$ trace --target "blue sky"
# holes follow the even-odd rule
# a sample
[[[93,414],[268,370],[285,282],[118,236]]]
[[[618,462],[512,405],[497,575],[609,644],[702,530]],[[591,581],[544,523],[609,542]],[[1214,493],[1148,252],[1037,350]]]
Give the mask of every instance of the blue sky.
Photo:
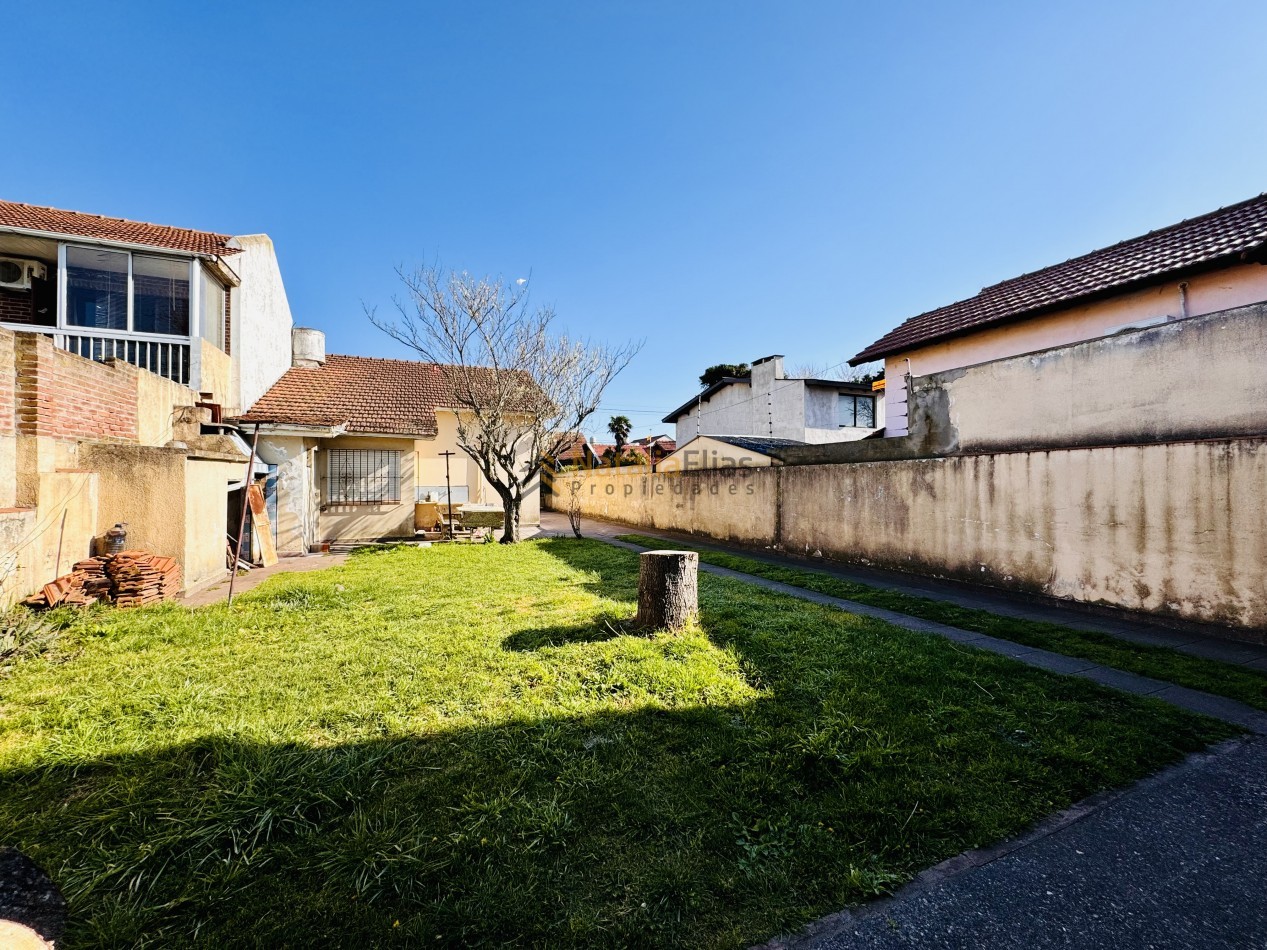
[[[646,339],[641,355],[612,387],[593,430],[618,411],[633,417],[638,435],[667,429],[657,419],[696,391],[696,377],[707,364],[785,353],[789,366],[838,364],[909,315],[973,294],[982,286],[1267,190],[1265,3],[1086,3],[598,2],[29,4],[8,11],[21,43],[7,43],[0,74],[6,109],[0,137],[0,197],[231,233],[268,232],[275,240],[296,322],[325,329],[331,352],[409,355],[364,322],[361,304],[390,306],[396,264],[428,260],[513,278],[531,274],[535,301],[552,304],[569,330],[605,340]]]

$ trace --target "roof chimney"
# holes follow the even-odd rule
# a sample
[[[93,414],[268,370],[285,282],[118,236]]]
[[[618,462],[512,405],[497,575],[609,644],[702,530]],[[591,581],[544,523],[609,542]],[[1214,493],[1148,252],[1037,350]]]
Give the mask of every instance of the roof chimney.
[[[292,367],[316,368],[324,364],[326,358],[324,333],[317,329],[297,327],[292,327]]]

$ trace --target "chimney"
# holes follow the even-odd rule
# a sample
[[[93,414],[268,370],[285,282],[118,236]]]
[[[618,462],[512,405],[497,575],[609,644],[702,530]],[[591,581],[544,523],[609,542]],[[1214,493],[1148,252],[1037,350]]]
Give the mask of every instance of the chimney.
[[[292,327],[292,367],[316,368],[324,364],[326,358],[325,347],[325,337],[322,331],[310,328]]]

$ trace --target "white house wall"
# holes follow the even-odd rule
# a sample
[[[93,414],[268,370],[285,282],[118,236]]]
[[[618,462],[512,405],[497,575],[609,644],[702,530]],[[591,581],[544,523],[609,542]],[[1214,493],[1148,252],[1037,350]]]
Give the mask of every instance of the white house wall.
[[[232,353],[235,372],[234,389],[240,400],[239,408],[244,409],[254,404],[291,366],[291,332],[293,320],[273,243],[266,234],[236,236],[230,243],[243,251],[226,259],[241,280],[241,285],[232,292]]]

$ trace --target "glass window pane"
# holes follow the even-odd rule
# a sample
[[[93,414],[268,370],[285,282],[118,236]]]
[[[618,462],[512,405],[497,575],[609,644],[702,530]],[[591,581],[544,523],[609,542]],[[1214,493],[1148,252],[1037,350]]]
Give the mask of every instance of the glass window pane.
[[[189,262],[181,260],[133,254],[133,329],[138,332],[187,336],[189,331]]]
[[[875,416],[875,402],[873,397],[861,397],[857,399],[857,425],[861,427],[874,428],[875,424],[874,420]]]
[[[839,427],[852,427],[856,424],[855,419],[855,413],[856,409],[854,396],[845,394],[839,394]]]
[[[221,349],[225,350],[224,331],[225,316],[224,307],[225,292],[223,286],[204,269],[201,269],[202,320],[201,325],[202,336],[209,342]]]
[[[67,282],[67,323],[72,326],[120,330],[127,330],[128,253],[92,248],[66,247]]]

